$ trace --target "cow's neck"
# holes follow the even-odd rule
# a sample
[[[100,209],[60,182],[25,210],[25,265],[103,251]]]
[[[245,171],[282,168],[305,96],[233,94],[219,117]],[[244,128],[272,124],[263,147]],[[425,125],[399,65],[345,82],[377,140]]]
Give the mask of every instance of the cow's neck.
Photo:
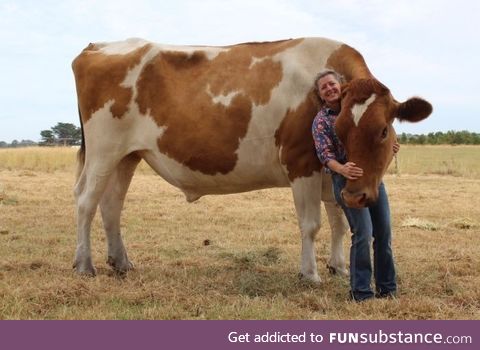
[[[374,78],[367,66],[362,56],[359,52],[347,45],[343,45],[332,53],[327,61],[327,67],[330,68],[343,75],[348,82],[354,79],[367,79]]]

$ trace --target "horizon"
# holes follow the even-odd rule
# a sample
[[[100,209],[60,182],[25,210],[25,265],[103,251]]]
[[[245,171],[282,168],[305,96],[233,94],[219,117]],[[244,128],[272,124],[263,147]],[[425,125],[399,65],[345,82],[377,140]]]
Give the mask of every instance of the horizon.
[[[427,136],[431,134],[436,134],[440,133],[444,135],[445,135],[452,132],[455,133],[460,133],[467,132],[471,134],[475,134],[480,135],[480,132],[474,132],[467,130],[448,130],[446,131],[435,131],[424,133],[416,133],[404,132],[398,133],[397,131],[397,136],[398,138],[403,135],[406,135],[407,137],[418,136]],[[0,142],[5,142],[9,145],[10,145],[15,141],[16,141],[20,144],[23,142],[34,142],[37,146],[41,141],[41,136],[39,140],[23,139],[15,139],[10,142],[5,141],[0,139]],[[74,124],[78,129],[79,126]]]

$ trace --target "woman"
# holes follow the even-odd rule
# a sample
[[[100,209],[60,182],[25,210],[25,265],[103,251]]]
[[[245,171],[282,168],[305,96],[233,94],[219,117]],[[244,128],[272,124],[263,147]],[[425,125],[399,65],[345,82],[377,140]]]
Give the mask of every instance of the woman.
[[[345,151],[335,132],[334,125],[340,110],[342,77],[334,71],[328,70],[318,74],[314,85],[321,107],[313,122],[312,131],[318,158],[325,167],[327,172],[331,172],[332,176],[335,198],[342,207],[349,223],[352,234],[352,243],[350,253],[350,283],[351,287],[350,296],[354,301],[362,301],[374,297],[394,297],[396,292],[396,277],[391,244],[391,235],[390,214],[387,194],[383,182],[379,187],[379,197],[377,202],[368,208],[356,209],[346,207],[341,197],[340,193],[345,184],[346,179],[353,180],[357,179],[363,175],[363,170],[354,163],[347,161]],[[371,285],[372,267],[370,255],[370,244],[373,237],[374,265],[374,271],[376,294],[372,290]],[[397,142],[392,150],[396,153],[400,148]]]

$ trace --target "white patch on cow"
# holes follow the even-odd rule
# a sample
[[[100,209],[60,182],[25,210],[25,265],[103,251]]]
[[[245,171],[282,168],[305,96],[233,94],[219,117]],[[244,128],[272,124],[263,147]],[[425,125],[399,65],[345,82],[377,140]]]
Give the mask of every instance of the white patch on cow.
[[[133,101],[136,97],[136,84],[141,73],[146,63],[147,63],[157,55],[161,50],[157,47],[152,47],[142,58],[139,64],[134,67],[128,71],[126,76],[124,80],[120,85],[123,87],[130,88],[130,87],[134,89],[134,96]]]
[[[233,91],[226,95],[214,95],[211,91],[210,86],[208,83],[206,90],[207,94],[211,97],[213,102],[216,104],[221,104],[227,107],[230,105],[233,98],[241,92],[239,91]]]
[[[376,94],[372,94],[367,100],[360,104],[354,104],[351,110],[353,121],[357,127],[361,119],[371,103],[375,100],[376,96]]]
[[[217,47],[195,46],[187,46],[167,45],[154,43],[140,38],[132,38],[122,41],[103,43],[95,43],[99,47],[101,52],[107,55],[124,55],[132,52],[148,44],[150,44],[159,51],[172,52],[180,52],[185,53],[190,56],[195,52],[200,51],[206,54],[207,59],[211,60],[218,56],[220,53],[228,51],[230,48]]]
[[[152,118],[148,116],[139,116],[139,112],[136,105],[120,118],[114,118],[109,108],[114,104],[114,100],[108,100],[103,107],[96,111],[88,121],[84,125],[84,131],[87,147],[87,153],[90,151],[101,154],[105,152],[109,158],[114,158],[118,155],[126,155],[137,150],[156,148],[156,140],[161,137],[166,129],[166,127],[158,127]],[[105,137],[105,131],[108,131],[108,137]]]
[[[143,39],[137,38],[132,38],[122,41],[113,42],[105,43],[97,43],[97,45],[101,47],[100,52],[101,52],[107,55],[124,55],[134,51],[139,48],[144,46],[150,42]]]
[[[162,44],[157,46],[163,51],[168,52],[179,52],[187,54],[190,58],[195,52],[202,52],[206,55],[207,59],[212,60],[217,57],[220,53],[225,52],[230,50],[227,48],[217,47],[195,46],[187,46],[165,45]]]
[[[261,57],[263,58],[252,57],[251,63],[250,64],[249,69],[252,69],[255,64],[256,66],[256,64],[261,62],[267,59],[272,58],[270,57]]]

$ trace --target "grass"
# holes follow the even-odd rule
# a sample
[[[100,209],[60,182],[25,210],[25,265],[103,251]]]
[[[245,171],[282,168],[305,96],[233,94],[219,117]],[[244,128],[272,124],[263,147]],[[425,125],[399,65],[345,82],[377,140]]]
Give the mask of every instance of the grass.
[[[428,175],[432,174],[471,178],[480,178],[480,164],[478,160],[480,156],[480,146],[468,146],[464,145],[460,146],[440,145],[435,146],[429,145],[422,146],[414,145],[402,145],[397,160],[399,168],[395,168],[395,162],[391,162],[390,173]]]
[[[73,171],[75,168],[76,153],[74,148],[57,147],[53,148],[43,147],[16,148],[0,149],[0,170],[23,170],[22,176],[27,176],[36,172],[44,172],[51,173],[55,171]]]
[[[439,145],[435,146],[427,145],[423,146],[415,145],[402,145],[396,163],[392,162],[388,174],[443,175],[480,179],[480,163],[477,159],[480,155],[480,146],[461,146]],[[76,158],[76,149],[60,147],[50,148],[34,147],[34,148],[0,149],[0,170],[21,170],[23,177],[39,171],[50,173],[61,171],[74,173],[76,168],[75,162]],[[153,174],[152,170],[142,161],[136,172],[144,174]]]
[[[0,150],[0,319],[480,319],[480,313],[480,182],[475,155],[480,148],[458,146],[443,149],[402,146],[399,176],[389,173],[385,179],[390,198],[394,233],[393,243],[399,282],[399,298],[394,300],[375,300],[357,304],[347,301],[348,280],[328,273],[326,266],[330,246],[328,225],[324,223],[317,238],[317,259],[323,283],[319,288],[298,280],[300,241],[290,189],[276,189],[222,196],[208,196],[188,205],[180,192],[157,177],[144,164],[134,178],[126,202],[122,225],[125,243],[136,268],[122,279],[113,275],[106,264],[106,242],[99,217],[95,219],[92,232],[93,258],[98,270],[97,278],[76,277],[71,268],[76,241],[73,196],[75,150],[68,149],[42,149]],[[466,175],[440,173],[426,165],[421,171],[409,171],[405,164],[416,164],[408,157],[420,154],[439,166],[446,160],[456,157],[457,152],[471,156],[457,167]],[[346,238],[343,249],[348,252],[349,242]]]

